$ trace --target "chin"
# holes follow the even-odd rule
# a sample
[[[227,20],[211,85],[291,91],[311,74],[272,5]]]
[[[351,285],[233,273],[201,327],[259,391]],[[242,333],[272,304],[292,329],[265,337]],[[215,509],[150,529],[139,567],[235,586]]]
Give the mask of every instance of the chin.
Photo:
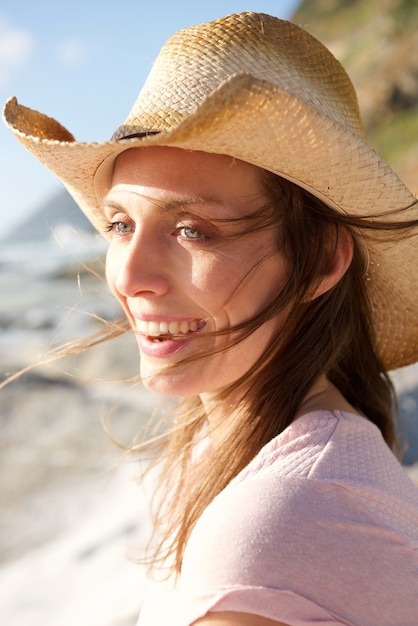
[[[145,372],[141,371],[141,381],[145,388],[150,391],[163,397],[191,397],[199,395],[202,390],[198,387],[191,384],[190,374],[182,374],[177,371],[165,372]]]

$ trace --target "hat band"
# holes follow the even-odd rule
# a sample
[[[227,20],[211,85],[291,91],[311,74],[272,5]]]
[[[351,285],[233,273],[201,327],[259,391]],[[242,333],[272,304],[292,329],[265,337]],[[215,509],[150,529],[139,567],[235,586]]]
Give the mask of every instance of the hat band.
[[[159,134],[160,131],[143,131],[145,132],[141,132],[132,134],[119,138],[119,141],[135,138],[144,138],[153,135]]]

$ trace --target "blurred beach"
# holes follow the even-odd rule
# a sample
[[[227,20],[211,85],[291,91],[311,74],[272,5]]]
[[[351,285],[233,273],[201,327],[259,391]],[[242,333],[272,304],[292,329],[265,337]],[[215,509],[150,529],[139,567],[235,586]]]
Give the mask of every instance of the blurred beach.
[[[139,471],[138,461],[126,457],[104,432],[102,421],[107,419],[113,436],[124,445],[129,445],[156,405],[156,399],[138,384],[122,382],[134,378],[139,369],[136,343],[130,334],[76,356],[31,371],[0,391],[1,446],[0,499],[0,614],[2,623],[14,626],[134,626],[140,609],[144,587],[144,570],[134,563],[136,549],[145,543],[149,524],[143,486],[136,481]],[[0,369],[2,378],[40,359],[49,348],[74,338],[85,336],[102,328],[96,316],[116,320],[120,313],[103,280],[84,270],[83,263],[88,262],[102,275],[104,242],[92,234],[81,236],[70,229],[63,229],[47,239],[3,243],[0,252]],[[414,479],[418,479],[418,368],[414,366],[393,374],[399,393],[403,425],[410,442],[403,461]]]
[[[136,480],[139,473],[138,461],[126,457],[105,432],[102,421],[107,421],[112,436],[123,445],[129,445],[152,412],[157,400],[138,384],[122,382],[137,375],[139,358],[134,338],[128,335],[96,347],[85,353],[47,365],[42,365],[0,390],[1,447],[0,464],[0,622],[11,626],[86,625],[129,626],[135,624],[143,595],[144,572],[134,561],[137,548],[144,545],[148,527],[143,490]],[[82,264],[87,261],[102,274],[104,245],[102,238],[65,229],[44,240],[3,242],[0,252],[0,368],[1,379],[40,359],[50,348],[76,338],[86,336],[103,328],[96,316],[116,321],[120,313],[103,280],[87,272]]]

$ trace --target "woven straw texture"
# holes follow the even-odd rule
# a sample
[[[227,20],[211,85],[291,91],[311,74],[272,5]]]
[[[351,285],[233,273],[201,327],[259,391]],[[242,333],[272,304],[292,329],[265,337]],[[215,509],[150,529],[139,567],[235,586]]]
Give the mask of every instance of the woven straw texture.
[[[10,99],[3,110],[6,123],[25,148],[60,178],[81,208],[97,229],[104,233],[105,219],[99,202],[110,187],[113,164],[118,154],[131,147],[162,145],[229,155],[278,174],[298,184],[334,208],[345,213],[371,217],[404,209],[397,219],[418,219],[416,199],[366,142],[359,114],[356,95],[350,80],[340,64],[320,42],[293,24],[263,14],[241,13],[177,32],[164,46],[130,113],[108,143],[80,143],[55,120],[18,104],[15,98]],[[380,356],[389,369],[418,361],[418,246],[415,237],[394,243],[375,243],[369,246],[370,265],[368,279]],[[144,137],[128,138],[143,133],[159,133]]]

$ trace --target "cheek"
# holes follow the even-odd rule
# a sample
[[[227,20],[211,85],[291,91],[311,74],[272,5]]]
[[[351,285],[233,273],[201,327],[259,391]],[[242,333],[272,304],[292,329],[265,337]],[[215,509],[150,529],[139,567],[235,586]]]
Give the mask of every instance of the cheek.
[[[230,308],[235,306],[235,302],[240,291],[244,279],[242,266],[238,267],[234,259],[221,257],[217,259],[205,260],[204,262],[194,264],[189,288],[185,287],[185,291],[189,293],[190,297],[212,316],[217,316],[223,313]]]
[[[105,275],[106,281],[110,289],[117,299],[119,300],[121,297],[116,288],[116,279],[118,268],[117,258],[112,248],[109,249],[106,256],[105,269]]]
[[[111,258],[110,252],[109,250],[106,256],[105,269],[105,277],[108,285],[113,292],[114,290],[114,267],[112,263]]]
[[[240,275],[225,277],[224,284],[219,286],[219,293],[223,293],[224,299],[224,306],[228,313],[231,322],[238,323],[250,319],[265,309],[277,297],[284,287],[288,278],[288,272],[284,260],[277,252],[268,257],[256,256],[253,251],[251,263],[245,264]]]

